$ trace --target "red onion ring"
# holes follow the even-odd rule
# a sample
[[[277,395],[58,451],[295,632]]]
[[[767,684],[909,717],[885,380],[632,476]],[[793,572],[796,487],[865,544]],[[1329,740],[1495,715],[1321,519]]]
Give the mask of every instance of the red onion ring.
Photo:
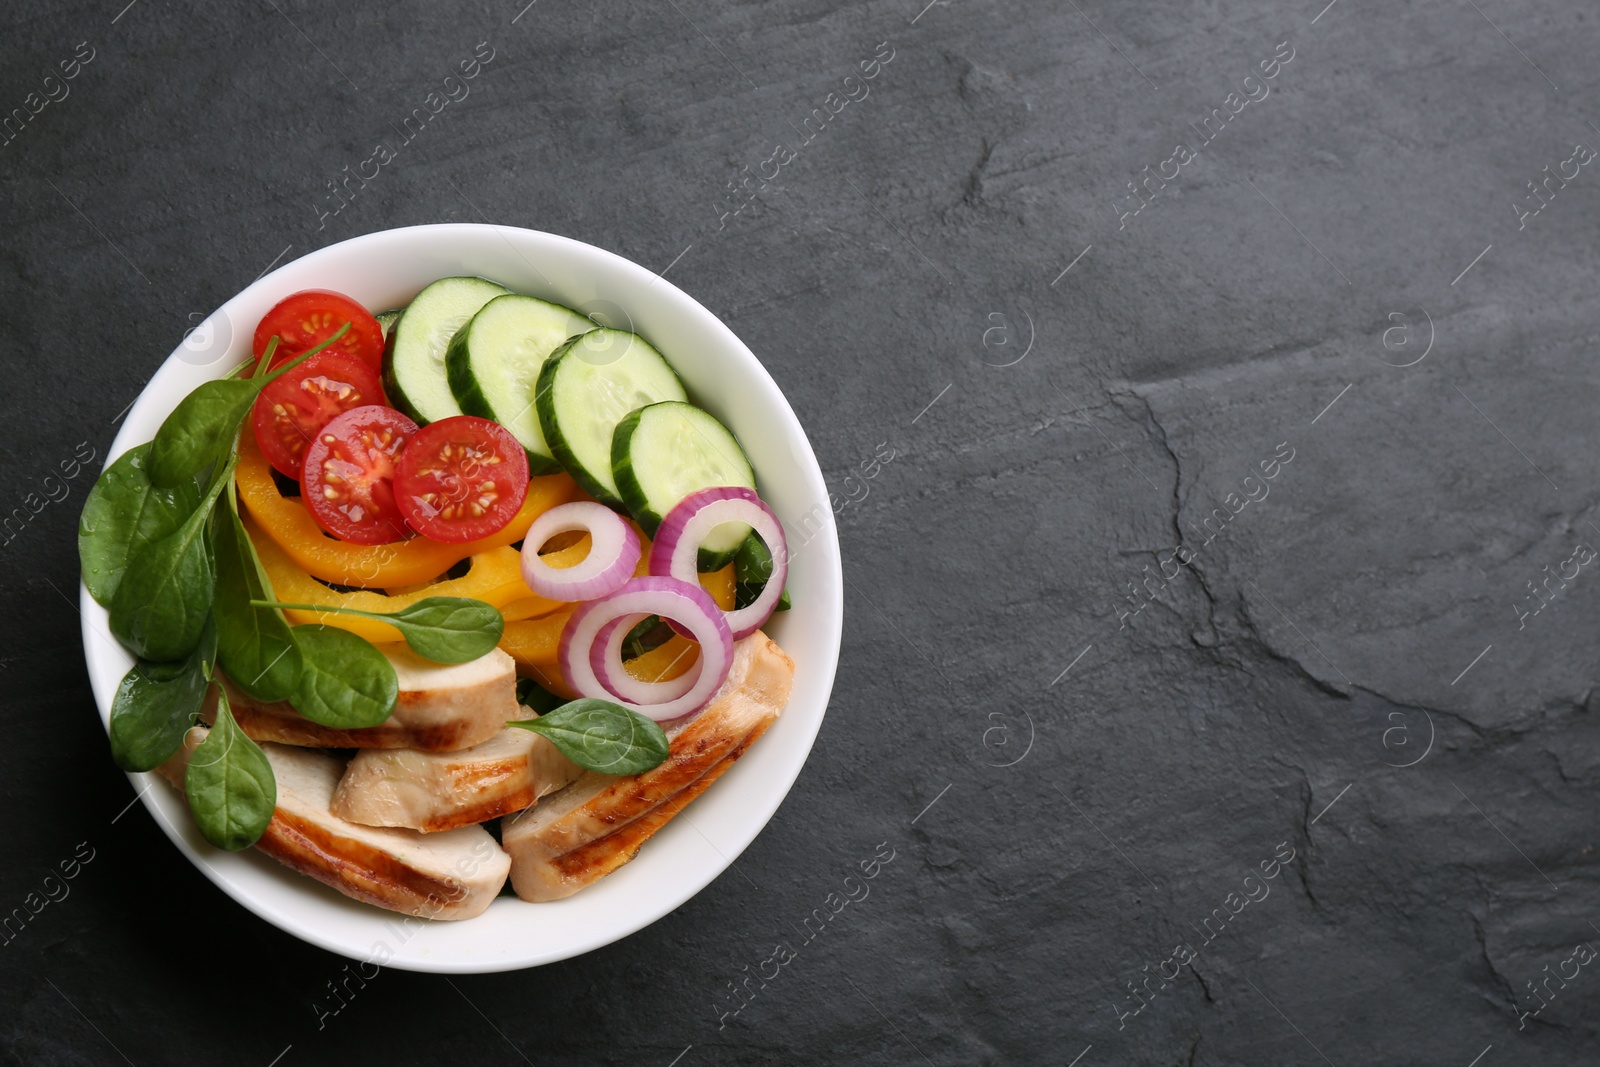
[[[602,666],[609,662],[623,663],[621,652],[622,646],[632,628],[649,616],[642,614],[618,618],[602,627],[597,634],[590,653],[590,663],[602,685],[616,698],[642,703],[676,699],[691,689],[696,679],[696,671],[691,669],[672,679],[662,682],[642,682],[624,667],[622,673],[614,679]]]
[[[634,574],[642,551],[639,536],[630,525],[614,512],[600,504],[591,502],[572,502],[552,508],[536,518],[525,536],[522,552],[522,573],[525,582],[534,593],[552,599],[571,602],[596,599],[614,592]],[[575,531],[587,532],[591,538],[591,548],[583,560],[569,568],[553,568],[540,557],[539,549],[555,535]]]
[[[702,709],[725,681],[733,659],[733,638],[722,611],[700,585],[662,576],[649,576],[631,579],[608,596],[582,604],[573,613],[563,631],[559,646],[559,661],[565,680],[582,696],[612,700],[655,721],[669,721]],[[627,634],[623,626],[651,613],[684,626],[701,646],[698,668],[670,682],[641,682],[627,673],[620,657],[621,640]],[[601,632],[614,622],[603,643],[599,640]],[[693,676],[685,690],[681,679]]]
[[[698,582],[697,558],[700,545],[716,526],[733,521],[749,525],[767,545],[773,562],[772,571],[758,598],[746,607],[726,612],[726,620],[735,640],[748,636],[766,623],[776,609],[787,579],[788,556],[783,528],[775,513],[752,490],[742,487],[712,487],[690,494],[668,512],[658,529],[650,551],[648,567],[650,575],[669,576],[688,583]]]

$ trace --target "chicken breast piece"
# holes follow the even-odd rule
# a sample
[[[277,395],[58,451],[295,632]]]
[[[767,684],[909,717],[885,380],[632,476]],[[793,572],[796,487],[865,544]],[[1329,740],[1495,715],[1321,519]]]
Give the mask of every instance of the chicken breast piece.
[[[362,825],[407,827],[426,832],[444,831],[530,808],[538,799],[566,786],[583,772],[547,739],[524,729],[506,728],[489,740],[470,748],[452,752],[430,752],[407,749],[370,749],[358,752],[347,768],[332,799],[332,813]]]
[[[270,743],[261,746],[273,769],[277,785],[277,801],[274,815],[255,847],[290,868],[315,879],[356,900],[408,915],[441,920],[471,919],[487,909],[506,882],[511,859],[481,826],[468,826],[432,835],[406,829],[375,828],[344,821],[330,812],[333,795],[345,767],[334,755]],[[206,727],[193,727],[178,754],[160,768],[161,775],[181,789],[189,757],[207,735]]]
[[[501,731],[507,721],[524,716],[516,699],[515,662],[500,648],[465,664],[447,665],[429,662],[402,645],[378,646],[396,669],[400,691],[392,717],[376,727],[341,729],[323,726],[304,718],[288,703],[265,703],[253,700],[223,678],[233,716],[247,735],[259,741],[270,741],[305,747],[366,748],[388,749],[405,748],[433,751],[455,751],[483,743]],[[210,722],[213,713],[208,709],[203,715]]]
[[[587,771],[572,784],[502,826],[502,840],[512,859],[511,883],[520,898],[534,902],[564,898],[631,859],[643,843],[731,765],[738,755],[776,720],[789,699],[795,665],[776,643],[759,631],[737,643],[729,677],[704,709],[689,720],[664,727],[670,739],[670,757],[654,769],[634,776],[610,776]],[[611,842],[586,853],[579,851],[610,836]]]
[[[645,842],[723,774],[776,719],[775,715],[761,723],[733,750],[699,778],[645,814],[617,830],[562,855],[549,857],[537,862],[527,862],[514,869],[522,880],[513,884],[522,899],[533,901],[555,900],[571,895],[631,861]]]

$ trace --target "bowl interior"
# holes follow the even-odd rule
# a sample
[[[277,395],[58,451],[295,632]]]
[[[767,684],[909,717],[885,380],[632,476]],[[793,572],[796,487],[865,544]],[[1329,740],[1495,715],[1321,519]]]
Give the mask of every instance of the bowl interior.
[[[109,457],[150,439],[177,402],[200,382],[223,376],[249,354],[254,325],[274,303],[300,288],[328,288],[347,293],[372,310],[403,306],[430,281],[453,275],[475,275],[578,309],[601,323],[638,332],[656,346],[679,371],[693,399],[727,424],[745,447],[757,473],[759,490],[787,527],[793,607],[766,627],[797,664],[792,700],[776,725],[718,783],[655,836],[632,863],[566,900],[538,905],[503,896],[481,917],[461,922],[428,922],[361,905],[250,850],[234,855],[213,848],[195,831],[182,797],[153,774],[129,775],[147,807],[180,850],[238,902],[293,935],[345,956],[408,969],[457,973],[508,970],[556,961],[608,944],[666,915],[719,875],[759,833],[796,779],[820,727],[835,674],[842,626],[842,576],[832,510],[813,451],[790,406],[751,352],[708,310],[652,272],[593,246],[544,233],[507,227],[462,224],[416,227],[371,234],[322,249],[264,276],[218,309],[174,351],[129,411]],[[106,612],[80,588],[85,648],[92,688],[106,724],[115,687],[133,661],[109,635]]]

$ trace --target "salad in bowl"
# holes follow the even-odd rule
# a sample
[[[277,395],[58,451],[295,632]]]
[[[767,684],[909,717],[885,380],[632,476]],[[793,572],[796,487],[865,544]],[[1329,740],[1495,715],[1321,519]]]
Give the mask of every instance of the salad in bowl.
[[[230,302],[211,365],[172,360],[138,403],[85,507],[79,529],[87,650],[116,765],[166,782],[138,786],[173,838],[227,891],[282,927],[345,954],[424,970],[493,970],[545,962],[603,944],[665,914],[716,875],[759,830],[796,775],[820,721],[838,652],[838,555],[819,472],[792,414],[753,357],[700,306],[640,267],[561,237],[490,227],[428,227],[358,238],[289,265]],[[407,282],[384,284],[401,247],[416,257]]]

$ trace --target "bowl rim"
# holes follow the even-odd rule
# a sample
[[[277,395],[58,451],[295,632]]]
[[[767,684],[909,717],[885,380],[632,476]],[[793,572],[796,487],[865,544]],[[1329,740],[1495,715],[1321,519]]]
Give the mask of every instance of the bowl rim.
[[[787,739],[782,774],[750,780],[759,784],[742,804],[739,831],[719,845],[706,838],[714,854],[676,891],[607,928],[553,952],[529,950],[494,958],[462,959],[398,952],[382,961],[384,966],[431,973],[491,973],[545,965],[593,951],[630,935],[675,911],[723,873],[766,827],[799,776],[822,725],[835,681],[843,631],[843,572],[832,506],[811,442],[783,393],[763,364],[726,323],[675,284],[623,256],[573,238],[529,228],[483,223],[438,223],[373,231],[325,246],[267,272],[223,302],[195,329],[204,330],[221,316],[233,334],[231,311],[277,289],[275,300],[316,283],[285,285],[285,276],[306,274],[354,252],[440,237],[479,241],[491,233],[506,243],[538,274],[543,273],[514,241],[538,246],[538,254],[591,260],[599,271],[617,273],[619,291],[642,286],[662,287],[667,303],[690,318],[692,329],[713,335],[751,375],[763,397],[763,419],[776,415],[779,433],[805,483],[804,495],[822,503],[820,525],[806,542],[824,596],[808,607],[808,629],[818,627],[824,661],[805,665],[814,678],[812,708],[803,709],[803,734]],[[349,959],[363,959],[350,944],[328,934],[320,921],[307,926],[306,918],[231,881],[203,850],[211,849],[191,826],[167,819],[151,788],[160,776],[153,772],[125,772],[137,796],[178,851],[235,902],[292,936]],[[180,380],[194,377],[193,363],[185,371],[181,341],[141,389],[107,452],[105,467],[137,443],[134,414],[154,404],[168,412],[187,391]],[[115,683],[103,683],[102,660],[125,652],[100,629],[107,611],[91,598],[79,578],[80,627],[91,688],[103,727],[107,730]],[[305,892],[336,892],[249,849],[249,857],[304,883]],[[194,382],[224,376],[231,363],[218,356]],[[355,906],[398,922],[406,916],[367,905]],[[780,725],[795,711],[792,698]],[[117,678],[126,669],[113,665]]]

